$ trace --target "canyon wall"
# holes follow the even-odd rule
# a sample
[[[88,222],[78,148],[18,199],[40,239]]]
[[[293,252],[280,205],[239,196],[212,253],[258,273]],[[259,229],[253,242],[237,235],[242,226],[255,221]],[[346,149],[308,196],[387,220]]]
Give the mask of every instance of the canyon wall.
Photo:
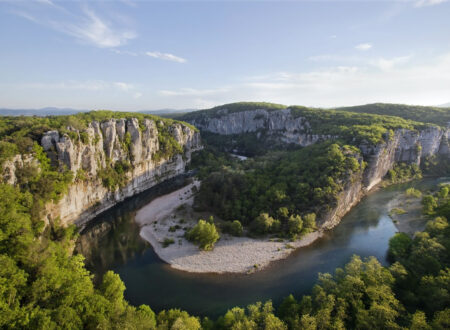
[[[337,225],[342,217],[368,192],[379,183],[396,162],[403,162],[420,165],[421,161],[428,156],[439,155],[450,158],[449,141],[450,129],[431,125],[425,126],[417,130],[397,129],[386,138],[386,142],[375,145],[368,143],[363,143],[358,146],[367,165],[364,171],[354,175],[345,184],[337,199],[337,204],[330,208],[318,221],[322,228],[329,229]],[[262,109],[228,113],[227,109],[222,109],[211,116],[205,115],[192,118],[189,122],[204,131],[224,135],[256,133],[259,138],[259,133],[264,131],[267,144],[273,142],[294,143],[302,146],[306,146],[337,137],[321,134],[313,130],[307,118],[293,115],[291,109],[275,110],[266,110]]]
[[[73,172],[74,180],[69,186],[67,191],[57,203],[49,203],[46,207],[46,222],[59,218],[63,225],[74,223],[78,225],[83,225],[98,214],[129,197],[145,190],[161,182],[184,172],[186,164],[190,161],[191,153],[201,147],[200,134],[189,126],[176,122],[170,123],[145,119],[140,122],[135,118],[128,119],[112,119],[102,122],[93,121],[88,125],[87,129],[79,130],[69,127],[69,134],[61,134],[57,131],[49,131],[44,134],[40,143],[53,164],[61,169],[68,169]],[[103,182],[100,174],[105,168],[114,169],[116,164],[120,165],[126,163],[129,169],[120,174],[125,184],[120,187],[109,188]],[[24,163],[33,161],[31,156],[19,155],[2,166],[7,174],[6,181],[11,184],[15,183],[16,179],[14,175],[16,167],[21,167]],[[160,140],[160,130],[166,133],[165,139],[173,138],[180,147],[181,151],[173,152],[167,152]]]

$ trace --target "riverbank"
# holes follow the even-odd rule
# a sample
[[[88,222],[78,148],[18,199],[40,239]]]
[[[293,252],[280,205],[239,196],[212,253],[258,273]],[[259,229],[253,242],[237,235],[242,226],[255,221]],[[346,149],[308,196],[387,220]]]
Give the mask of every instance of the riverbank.
[[[207,215],[195,212],[192,208],[194,195],[200,184],[199,180],[169,194],[159,197],[136,212],[135,220],[141,227],[140,236],[151,244],[156,254],[173,268],[189,272],[202,273],[250,273],[268,266],[272,261],[284,259],[297,249],[311,244],[323,235],[322,231],[318,231],[305,235],[302,239],[292,242],[287,240],[271,239],[267,238],[257,239],[246,237],[234,237],[223,233],[212,251],[201,251],[193,244],[184,238],[184,232],[195,225],[199,217],[205,217]]]

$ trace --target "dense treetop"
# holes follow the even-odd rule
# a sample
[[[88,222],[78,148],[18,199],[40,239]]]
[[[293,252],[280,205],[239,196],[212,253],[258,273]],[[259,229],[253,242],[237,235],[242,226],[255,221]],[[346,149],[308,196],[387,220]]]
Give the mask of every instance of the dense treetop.
[[[278,104],[259,102],[239,102],[219,106],[209,109],[191,112],[183,115],[179,118],[188,121],[196,119],[219,117],[227,113],[240,112],[254,110],[260,110],[275,111],[285,109],[294,109],[300,116],[301,110],[306,113],[310,113],[316,111],[319,116],[324,115],[324,111],[328,111],[332,114],[343,112],[348,112],[353,114],[347,115],[347,120],[358,113],[387,116],[393,116],[402,118],[408,120],[424,123],[430,123],[441,126],[446,126],[450,121],[450,108],[443,108],[428,106],[418,106],[398,104],[389,104],[379,103],[348,107],[344,107],[332,109],[325,109],[300,106],[293,105],[289,106]],[[362,117],[355,116],[360,120],[366,120],[377,117],[368,116]],[[394,120],[391,118],[385,118],[387,122]],[[342,120],[342,115],[339,116]],[[379,122],[380,118],[376,120]]]
[[[374,104],[370,104],[357,106],[337,108],[336,110],[363,113],[383,115],[395,116],[420,122],[431,123],[442,126],[446,126],[450,121],[450,107],[445,108],[428,106],[420,106],[397,104],[376,103]]]

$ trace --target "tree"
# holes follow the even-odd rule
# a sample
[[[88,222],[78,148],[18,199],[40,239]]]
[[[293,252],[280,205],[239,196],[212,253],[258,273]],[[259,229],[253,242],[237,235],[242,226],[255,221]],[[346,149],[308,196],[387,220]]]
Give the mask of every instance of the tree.
[[[157,317],[158,329],[165,330],[197,330],[201,329],[201,325],[199,319],[195,317],[191,316],[186,312],[178,309],[170,309],[172,310],[164,311],[160,312]]]
[[[288,228],[289,234],[293,237],[294,237],[302,232],[303,226],[303,222],[302,218],[298,215],[292,215],[289,217],[288,224]]]
[[[390,258],[395,261],[400,260],[405,258],[409,255],[411,246],[412,240],[407,234],[403,233],[396,233],[389,241],[389,248],[388,253]]]
[[[209,223],[204,220],[200,219],[197,224],[197,225],[192,228],[187,234],[187,239],[198,245],[200,249],[205,250],[212,250],[215,243],[220,237],[214,224]]]
[[[437,202],[435,198],[431,195],[427,195],[423,197],[422,201],[423,209],[423,213],[430,215],[433,214],[434,210],[437,206]]]
[[[316,229],[316,214],[314,213],[308,213],[310,214],[306,214],[303,218],[304,222],[304,225],[303,223],[306,232],[310,232]]]
[[[243,232],[243,227],[241,223],[237,220],[235,220],[231,223],[230,228],[230,233],[234,236],[242,236]]]
[[[257,217],[255,218],[251,225],[252,230],[256,233],[259,234],[266,234],[270,232],[275,232],[279,229],[280,225],[280,222],[271,217],[270,217],[268,213],[262,213]]]

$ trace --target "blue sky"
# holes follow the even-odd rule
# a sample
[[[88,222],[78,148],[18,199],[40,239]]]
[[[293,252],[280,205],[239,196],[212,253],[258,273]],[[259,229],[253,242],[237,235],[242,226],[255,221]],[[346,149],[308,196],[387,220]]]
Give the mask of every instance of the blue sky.
[[[360,1],[291,1],[281,2],[259,1],[174,1],[62,1],[52,0],[30,1],[0,1],[0,107],[23,108],[38,108],[48,106],[97,109],[132,110],[172,108],[203,108],[235,101],[260,101],[326,107],[382,102],[433,105],[450,102],[450,2],[446,0]]]

